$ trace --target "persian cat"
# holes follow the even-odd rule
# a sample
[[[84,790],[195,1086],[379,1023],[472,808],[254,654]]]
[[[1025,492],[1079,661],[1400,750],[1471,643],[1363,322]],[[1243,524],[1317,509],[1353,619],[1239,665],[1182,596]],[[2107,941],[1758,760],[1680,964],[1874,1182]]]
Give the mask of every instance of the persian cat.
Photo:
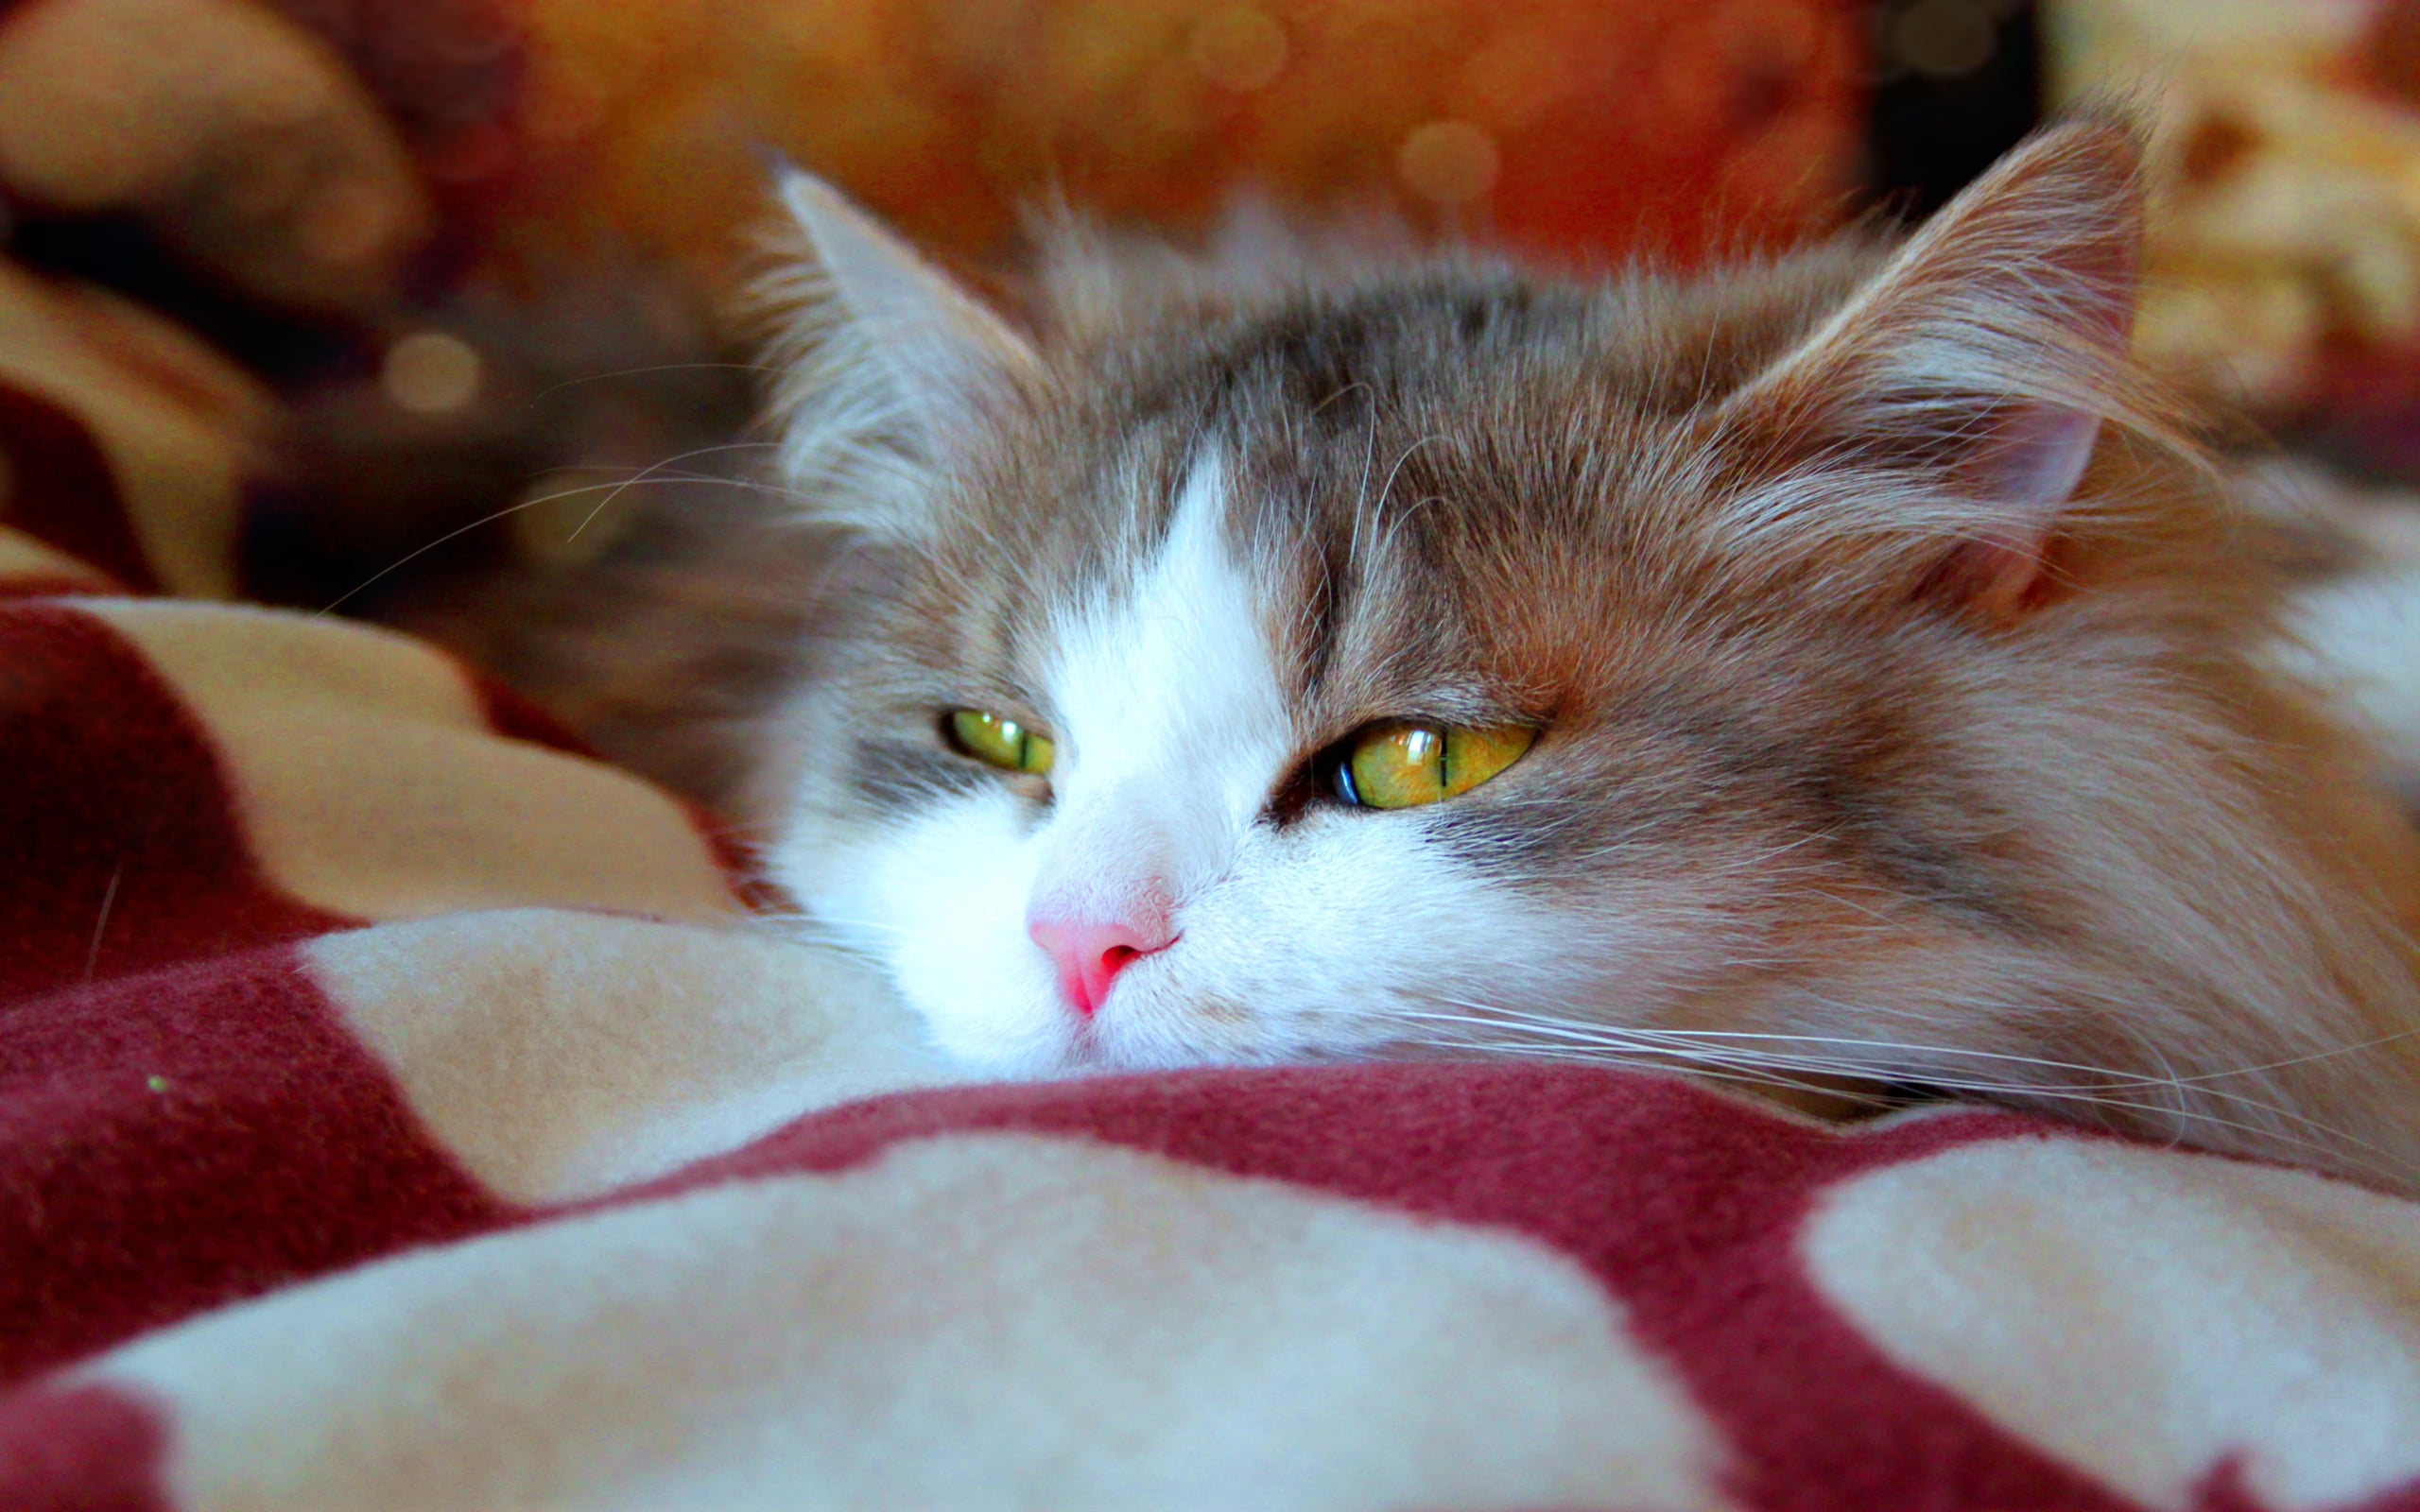
[[[1036,332],[1012,327],[814,179],[782,186],[810,250],[789,276],[779,415],[785,478],[858,548],[817,609],[816,652],[756,775],[776,873],[820,932],[879,964],[949,1052],[1001,1074],[1460,1053],[1577,1057],[1739,1075],[1966,1091],[2123,1128],[2411,1184],[2420,1177],[2419,859],[2367,751],[2279,667],[2279,597],[2190,421],[2127,360],[2141,209],[2137,146],[2124,126],[2083,118],[2040,133],[1906,241],[1858,239],[1699,274],[1566,281],[1473,255],[1185,259],[1066,232],[1049,252]]]

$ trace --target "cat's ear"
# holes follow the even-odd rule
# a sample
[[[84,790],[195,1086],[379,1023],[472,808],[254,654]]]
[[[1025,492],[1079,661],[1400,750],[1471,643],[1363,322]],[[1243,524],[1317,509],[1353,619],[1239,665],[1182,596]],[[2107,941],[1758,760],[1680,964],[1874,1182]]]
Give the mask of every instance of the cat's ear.
[[[1844,549],[1900,554],[1889,577],[2004,619],[2023,612],[2042,588],[2046,550],[2107,425],[2138,418],[2125,353],[2135,308],[2142,214],[2138,146],[2128,128],[2094,119],[2052,128],[2021,146],[1930,219],[1858,293],[1787,356],[1724,404],[1717,423],[1782,473],[1750,495],[1738,523],[1751,532],[1823,541],[1835,560]]]
[[[829,184],[786,165],[779,170],[778,196],[803,235],[803,256],[777,273],[765,290],[778,325],[769,358],[783,369],[774,396],[784,474],[816,501],[820,514],[884,535],[919,534],[935,493],[935,477],[1040,369],[1035,352],[1014,329]]]

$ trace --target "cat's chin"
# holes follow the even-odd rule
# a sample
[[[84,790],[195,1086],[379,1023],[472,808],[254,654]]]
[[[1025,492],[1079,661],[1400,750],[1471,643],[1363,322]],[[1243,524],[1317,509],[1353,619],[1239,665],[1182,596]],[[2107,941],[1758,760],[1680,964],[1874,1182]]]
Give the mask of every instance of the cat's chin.
[[[1398,1042],[1328,1048],[1273,1048],[1257,1055],[1224,1046],[1217,1050],[1157,1044],[1146,1048],[1119,1042],[1117,1037],[1090,1024],[1072,1039],[1065,1053],[1050,1064],[994,1069],[1003,1079],[1064,1080],[1193,1069],[1232,1069],[1277,1065],[1305,1065],[1502,1063],[1509,1057],[1501,1050]],[[1906,1107],[1910,1098],[1888,1082],[1841,1074],[1776,1074],[1772,1079],[1736,1074],[1709,1078],[1682,1065],[1646,1066],[1608,1059],[1602,1065],[1636,1074],[1685,1078],[1731,1094],[1779,1107],[1828,1123],[1851,1123]],[[1571,1064],[1571,1056],[1540,1056],[1540,1063]]]
[[[932,1034],[937,1046],[970,1072],[999,1080],[1044,1081],[1205,1069],[1281,1065],[1337,1064],[1392,1059],[1452,1059],[1454,1056],[1409,1046],[1397,1055],[1381,1046],[1352,1049],[1240,1043],[1193,1044],[1167,1033],[1143,1031],[1120,1021],[1114,1004],[1098,1019],[1076,1026],[1052,1043],[1037,1039],[1012,1048],[994,1043],[961,1043],[936,1022]]]
[[[1287,1043],[1273,1033],[1265,1043],[1231,1034],[1219,1043],[1191,1043],[1165,1034],[1141,1035],[1113,1017],[1113,1010],[1071,1039],[1065,1057],[1046,1076],[1070,1077],[1204,1069],[1239,1069],[1252,1067],[1454,1062],[1488,1058],[1477,1050],[1384,1040],[1355,1044]]]

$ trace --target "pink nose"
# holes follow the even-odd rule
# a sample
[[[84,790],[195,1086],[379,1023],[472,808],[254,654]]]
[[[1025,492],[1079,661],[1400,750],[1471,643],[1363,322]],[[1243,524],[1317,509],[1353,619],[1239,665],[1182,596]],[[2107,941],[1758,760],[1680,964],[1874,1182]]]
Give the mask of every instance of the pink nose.
[[[1029,936],[1050,955],[1057,967],[1063,995],[1080,1017],[1092,1018],[1106,998],[1117,974],[1136,959],[1167,948],[1177,937],[1163,916],[1149,919],[1074,920],[1044,918],[1029,922]]]

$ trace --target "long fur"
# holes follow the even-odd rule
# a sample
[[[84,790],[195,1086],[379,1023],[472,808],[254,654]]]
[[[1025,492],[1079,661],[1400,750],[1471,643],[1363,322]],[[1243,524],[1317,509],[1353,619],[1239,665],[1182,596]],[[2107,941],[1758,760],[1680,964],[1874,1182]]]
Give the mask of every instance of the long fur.
[[[2038,138],[1902,246],[1850,241],[1701,276],[1563,284],[1474,257],[1318,257],[1230,278],[1217,266],[1063,236],[1036,345],[947,289],[915,263],[881,272],[881,323],[856,320],[851,275],[795,274],[786,455],[823,518],[867,533],[893,568],[850,607],[759,774],[784,879],[824,930],[885,966],[945,1043],[1006,1071],[1447,1052],[1589,1057],[1789,1082],[1923,1085],[2047,1108],[2117,1127],[2420,1186],[2420,998],[2412,942],[2420,858],[2402,816],[2368,783],[2376,757],[2278,665],[2279,599],[2186,415],[2125,357],[2141,191],[2126,129],[2083,120]],[[1334,802],[1320,776],[1355,730],[1390,717],[1537,726],[1538,744],[1502,776],[1434,807],[1375,814]],[[1127,971],[1096,1020],[1071,1013],[1025,923],[1035,909],[1172,899],[1178,941]],[[948,748],[942,720],[960,706],[1002,713],[1057,739],[1061,764],[1046,780],[992,771]],[[804,210],[810,239],[871,233],[829,193]]]

